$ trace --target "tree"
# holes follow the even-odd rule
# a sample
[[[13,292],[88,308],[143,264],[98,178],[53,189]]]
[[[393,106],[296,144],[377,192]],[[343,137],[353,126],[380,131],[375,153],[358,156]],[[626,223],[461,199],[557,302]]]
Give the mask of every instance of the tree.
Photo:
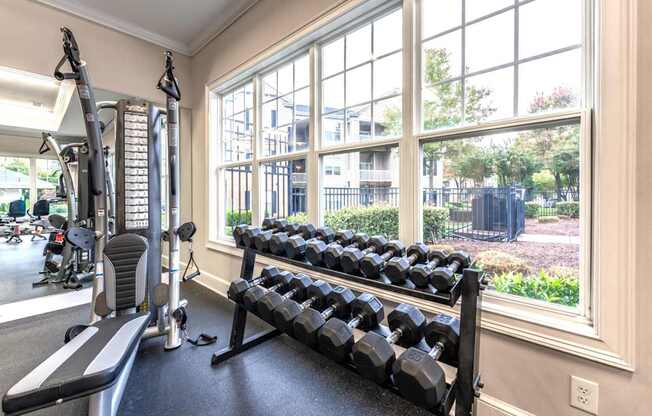
[[[555,190],[556,178],[549,169],[544,169],[533,174],[532,177],[533,184],[535,189],[540,192],[549,192]]]

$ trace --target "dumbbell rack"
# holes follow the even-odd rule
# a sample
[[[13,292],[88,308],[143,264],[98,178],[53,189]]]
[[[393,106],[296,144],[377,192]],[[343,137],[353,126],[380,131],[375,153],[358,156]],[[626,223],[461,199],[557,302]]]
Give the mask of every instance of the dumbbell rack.
[[[442,293],[433,288],[421,289],[391,284],[387,279],[373,279],[349,274],[313,265],[305,261],[291,259],[263,252],[250,248],[245,248],[241,267],[240,278],[252,281],[257,254],[262,256],[324,274],[379,288],[387,291],[401,294],[452,307],[461,299],[460,312],[460,336],[457,361],[441,361],[458,369],[455,380],[448,385],[446,396],[437,408],[431,409],[432,413],[442,416],[449,414],[455,404],[455,416],[467,416],[476,414],[475,398],[478,397],[482,385],[479,372],[479,336],[481,312],[481,273],[474,269],[465,269],[462,276],[449,292]],[[236,303],[235,307],[229,346],[213,354],[210,365],[216,365],[281,334],[281,331],[275,328],[244,338],[248,310]],[[386,326],[381,325],[373,331],[385,337],[391,332]],[[431,348],[422,340],[416,347],[428,352]],[[387,385],[389,389],[398,394],[398,390],[392,385]],[[343,364],[355,370],[353,363]]]

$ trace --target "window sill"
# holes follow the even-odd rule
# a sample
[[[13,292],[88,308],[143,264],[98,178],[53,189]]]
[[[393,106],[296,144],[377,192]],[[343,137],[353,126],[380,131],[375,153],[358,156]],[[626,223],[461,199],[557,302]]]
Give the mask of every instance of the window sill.
[[[490,293],[484,293],[483,300],[481,327],[485,330],[519,339],[531,343],[627,371],[634,371],[632,364],[608,347],[598,334],[596,328],[591,321],[564,309]],[[337,284],[342,284],[354,290],[369,292],[384,299],[398,303],[404,302],[413,304],[426,312],[459,314],[458,306],[453,310],[447,307],[408,296],[395,293],[319,273],[311,272],[312,276]],[[211,240],[205,245],[209,250],[242,258],[243,250],[235,247],[233,240]],[[273,265],[294,272],[304,271],[299,267],[264,257],[259,262],[268,265]]]

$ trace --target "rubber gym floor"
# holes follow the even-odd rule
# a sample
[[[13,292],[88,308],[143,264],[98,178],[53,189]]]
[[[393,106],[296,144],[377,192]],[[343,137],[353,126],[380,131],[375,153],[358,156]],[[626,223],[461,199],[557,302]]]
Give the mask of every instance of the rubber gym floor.
[[[414,406],[392,393],[361,378],[287,336],[280,336],[227,361],[214,368],[209,363],[213,352],[227,345],[230,332],[233,308],[229,301],[195,283],[183,286],[183,295],[189,301],[190,329],[192,335],[203,332],[220,336],[217,345],[198,348],[187,344],[172,352],[163,352],[163,339],[143,340],[121,404],[119,415],[325,415],[432,415]],[[83,323],[88,313],[88,306],[83,306],[0,325],[0,337],[2,348],[0,356],[0,393],[4,394],[11,386],[62,345],[66,328],[74,324]],[[87,399],[79,399],[59,406],[34,412],[33,415],[87,415]],[[255,318],[248,318],[248,335],[266,328],[265,324]]]

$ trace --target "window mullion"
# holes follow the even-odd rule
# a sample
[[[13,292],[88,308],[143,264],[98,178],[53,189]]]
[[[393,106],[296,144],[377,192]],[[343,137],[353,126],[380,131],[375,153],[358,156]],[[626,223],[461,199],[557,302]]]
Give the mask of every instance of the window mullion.
[[[260,206],[261,193],[260,178],[260,167],[258,162],[259,154],[261,149],[262,135],[262,93],[263,89],[261,75],[256,75],[253,80],[253,129],[252,158],[251,165],[252,169],[251,202],[252,224],[261,224],[265,213],[261,213]]]
[[[399,238],[404,241],[412,242],[419,239],[420,207],[418,200],[419,177],[418,142],[414,137],[414,105],[412,93],[413,89],[413,84],[415,40],[414,26],[415,14],[415,0],[403,0],[403,52],[402,115],[403,137],[399,145]]]
[[[321,139],[321,130],[319,121],[321,112],[320,97],[319,91],[321,87],[319,66],[320,62],[318,50],[318,46],[314,45],[309,50],[309,100],[310,104],[309,123],[309,144],[306,163],[307,183],[307,211],[308,221],[314,224],[321,224],[320,211],[320,176],[319,157],[316,151],[320,147]]]

